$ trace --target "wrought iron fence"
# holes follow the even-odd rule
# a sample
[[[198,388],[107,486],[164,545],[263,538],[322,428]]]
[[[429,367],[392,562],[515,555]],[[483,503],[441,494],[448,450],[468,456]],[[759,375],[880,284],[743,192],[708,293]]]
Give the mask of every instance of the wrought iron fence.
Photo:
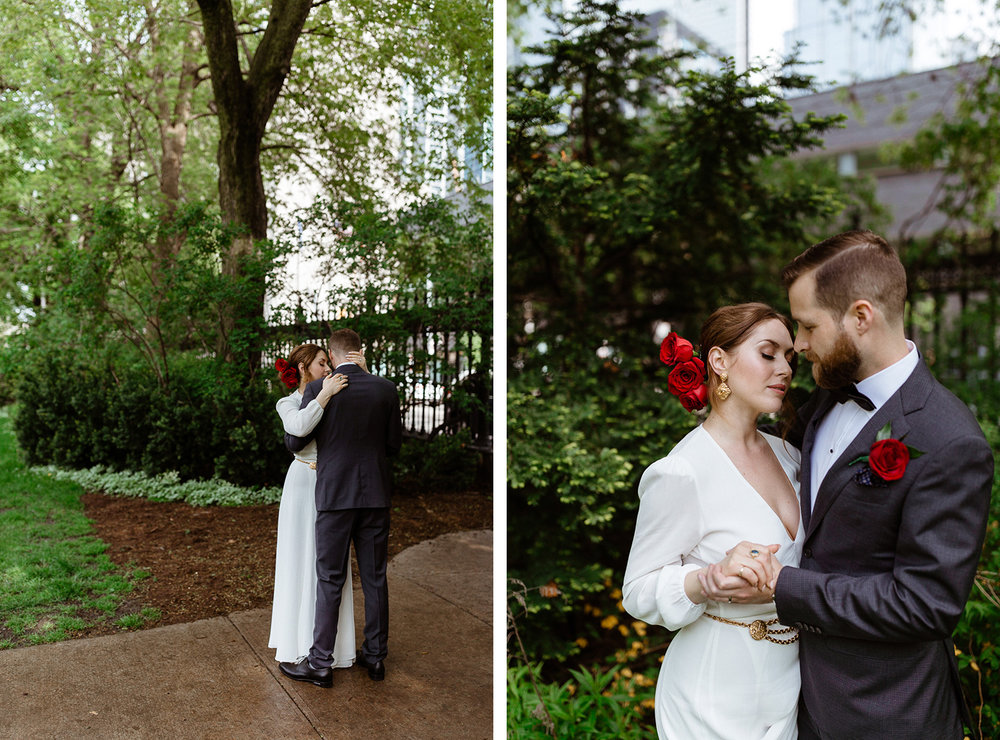
[[[382,296],[358,310],[333,310],[297,323],[271,327],[271,343],[263,358],[265,365],[272,367],[276,357],[285,357],[296,344],[311,342],[325,347],[332,330],[351,327],[359,333],[370,371],[394,381],[400,394],[404,429],[410,436],[428,437],[467,430],[476,449],[492,450],[492,316],[471,300],[441,298],[425,293],[420,295]]]

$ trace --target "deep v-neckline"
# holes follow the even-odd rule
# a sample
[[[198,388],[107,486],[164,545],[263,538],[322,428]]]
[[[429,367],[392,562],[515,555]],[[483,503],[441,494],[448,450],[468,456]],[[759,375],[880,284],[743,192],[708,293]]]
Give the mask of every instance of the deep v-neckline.
[[[777,511],[748,479],[742,473],[721,444],[717,441],[707,429],[702,425],[700,429],[711,441],[725,459],[730,467],[753,493],[761,503],[765,505],[776,518],[791,541],[795,542],[801,523],[801,514],[799,514],[795,533],[791,534],[785,522]],[[795,487],[769,441],[758,430],[757,434],[762,438],[768,450],[780,469],[784,478],[798,502],[798,497],[795,493]]]

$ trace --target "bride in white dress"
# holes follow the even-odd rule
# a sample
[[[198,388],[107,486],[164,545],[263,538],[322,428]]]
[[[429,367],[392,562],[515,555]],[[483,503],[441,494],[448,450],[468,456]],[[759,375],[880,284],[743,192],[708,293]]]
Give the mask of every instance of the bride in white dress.
[[[312,442],[295,455],[285,478],[278,515],[274,590],[270,634],[268,647],[276,650],[275,660],[279,662],[298,662],[306,656],[312,646],[317,585],[315,531],[316,442]],[[276,407],[286,433],[302,437],[307,436],[316,426],[329,402],[348,382],[343,374],[331,375],[326,352],[316,344],[302,344],[291,351],[288,362],[278,361],[279,370],[286,385],[297,388],[291,394],[279,400]],[[334,654],[333,668],[352,667],[356,656],[352,582],[348,579],[342,595]],[[299,410],[306,383],[326,375],[322,390],[306,408]],[[365,369],[364,356],[353,352],[349,359]]]
[[[802,540],[797,493],[798,450],[778,438],[757,431],[759,415],[781,411],[793,372],[794,357],[791,321],[764,304],[751,303],[719,308],[704,325],[701,338],[712,408],[706,420],[645,471],[639,485],[640,508],[623,585],[623,606],[634,618],[678,632],[672,639],[663,660],[656,687],[655,718],[660,739],[790,740],[797,737],[796,722],[799,687],[797,632],[778,623],[770,589],[772,555],[784,565],[798,565]],[[766,604],[741,603],[732,598],[719,602],[707,600],[699,579],[707,567],[718,562],[728,575],[740,576],[768,599]],[[745,540],[773,543],[761,552]]]

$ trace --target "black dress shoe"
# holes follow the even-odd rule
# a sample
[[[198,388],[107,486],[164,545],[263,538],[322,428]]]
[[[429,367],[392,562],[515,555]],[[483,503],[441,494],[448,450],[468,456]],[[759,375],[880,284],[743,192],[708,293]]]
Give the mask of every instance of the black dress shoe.
[[[295,680],[309,682],[324,688],[330,688],[332,685],[332,669],[328,667],[326,668],[314,668],[310,664],[307,658],[298,663],[288,662],[279,662],[279,669],[284,675]]]
[[[356,664],[366,669],[371,680],[376,681],[384,680],[385,676],[385,669],[384,662],[381,660],[374,662],[370,662],[364,657],[363,653],[359,651],[356,656]]]

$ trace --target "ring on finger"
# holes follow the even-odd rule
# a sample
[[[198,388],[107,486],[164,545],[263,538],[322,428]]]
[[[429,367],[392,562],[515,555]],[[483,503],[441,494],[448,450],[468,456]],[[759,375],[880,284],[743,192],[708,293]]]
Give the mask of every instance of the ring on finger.
[[[738,574],[741,578],[743,575],[743,573],[745,569],[745,566],[741,566],[738,572]]]
[[[751,557],[755,559],[759,556],[760,552],[756,549],[752,549],[749,553]]]

